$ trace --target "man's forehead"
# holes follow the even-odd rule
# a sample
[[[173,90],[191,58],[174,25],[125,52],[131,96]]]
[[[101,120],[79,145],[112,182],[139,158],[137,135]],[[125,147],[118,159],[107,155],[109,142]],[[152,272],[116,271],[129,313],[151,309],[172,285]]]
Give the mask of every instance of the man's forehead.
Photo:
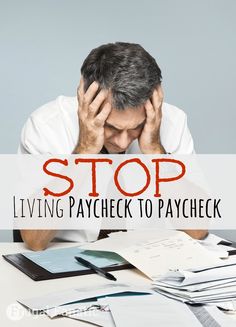
[[[117,129],[134,128],[143,123],[146,119],[146,114],[144,106],[139,106],[141,107],[133,108],[126,108],[121,110],[121,109],[112,108],[111,112],[107,119],[106,123],[113,126],[117,128]]]

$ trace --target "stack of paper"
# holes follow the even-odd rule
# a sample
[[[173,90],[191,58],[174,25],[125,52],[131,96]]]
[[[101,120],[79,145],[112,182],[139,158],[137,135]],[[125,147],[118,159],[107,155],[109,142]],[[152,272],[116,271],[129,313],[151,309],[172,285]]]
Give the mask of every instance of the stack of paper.
[[[213,304],[228,309],[233,308],[232,301],[236,301],[236,258],[225,259],[221,265],[214,266],[210,265],[205,267],[204,269],[180,270],[170,271],[161,278],[157,279],[154,283],[156,291],[169,297],[191,304]],[[227,304],[229,301],[231,305]]]
[[[236,256],[228,256],[228,250],[231,250],[230,243],[212,234],[211,233],[205,241],[198,241],[193,239],[183,232],[177,231],[134,231],[125,233],[114,233],[107,239],[98,241],[86,246],[87,249],[104,251],[108,249],[117,253],[145,274],[154,281],[156,291],[175,299],[188,303],[214,304],[233,311],[234,305],[231,301],[236,300]],[[218,245],[219,241],[224,244],[222,246]]]
[[[115,252],[138,268],[153,281],[153,288],[150,280],[146,279],[145,286],[134,285],[111,282],[106,284],[61,291],[34,298],[18,300],[22,304],[35,312],[42,311],[52,319],[61,317],[84,321],[104,327],[142,326],[146,324],[150,326],[181,326],[185,325],[198,326],[233,326],[233,321],[218,310],[217,306],[232,310],[236,299],[236,256],[228,256],[227,248],[218,248],[219,238],[212,236],[203,242],[198,242],[182,232],[170,231],[134,231],[125,233],[113,233],[109,238],[87,245],[85,249]],[[195,307],[187,304],[213,304],[213,306],[203,305]]]

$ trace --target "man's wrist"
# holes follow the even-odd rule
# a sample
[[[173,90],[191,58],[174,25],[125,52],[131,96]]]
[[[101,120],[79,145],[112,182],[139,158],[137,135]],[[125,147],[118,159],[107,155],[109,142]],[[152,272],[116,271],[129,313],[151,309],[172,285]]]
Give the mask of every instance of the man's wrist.
[[[98,151],[93,150],[95,149],[89,148],[87,147],[80,144],[76,146],[73,151],[72,154],[97,154],[100,152]]]
[[[87,148],[80,146],[82,145],[77,145],[73,151],[72,154],[89,154],[89,152],[85,149]]]
[[[166,152],[164,148],[161,143],[156,147],[156,148],[153,154],[166,154]]]
[[[158,144],[154,146],[150,146],[150,151],[149,149],[146,153],[145,151],[145,154],[166,154],[166,152],[164,148],[160,142],[159,144]]]

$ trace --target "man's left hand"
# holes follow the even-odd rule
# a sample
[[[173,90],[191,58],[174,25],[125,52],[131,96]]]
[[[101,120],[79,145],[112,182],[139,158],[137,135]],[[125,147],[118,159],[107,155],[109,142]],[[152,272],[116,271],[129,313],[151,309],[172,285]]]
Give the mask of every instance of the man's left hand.
[[[139,138],[139,144],[142,154],[162,154],[166,153],[161,143],[160,136],[160,130],[162,115],[162,106],[164,94],[160,84],[154,91],[151,98],[147,100],[145,104],[146,116],[146,122]]]

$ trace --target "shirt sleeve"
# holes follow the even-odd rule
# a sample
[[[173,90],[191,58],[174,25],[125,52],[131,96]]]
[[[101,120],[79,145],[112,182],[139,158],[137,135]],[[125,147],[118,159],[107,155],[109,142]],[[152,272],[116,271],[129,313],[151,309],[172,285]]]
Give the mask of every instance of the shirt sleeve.
[[[178,146],[173,153],[178,154],[194,154],[195,152],[194,148],[194,144],[187,122],[187,117],[185,113],[184,116],[181,132],[180,139]]]
[[[41,126],[43,124],[38,121],[36,121],[31,115],[26,122],[22,130],[20,144],[18,148],[18,154],[45,154],[50,153],[48,146],[47,139],[46,134],[47,136],[47,125]]]

